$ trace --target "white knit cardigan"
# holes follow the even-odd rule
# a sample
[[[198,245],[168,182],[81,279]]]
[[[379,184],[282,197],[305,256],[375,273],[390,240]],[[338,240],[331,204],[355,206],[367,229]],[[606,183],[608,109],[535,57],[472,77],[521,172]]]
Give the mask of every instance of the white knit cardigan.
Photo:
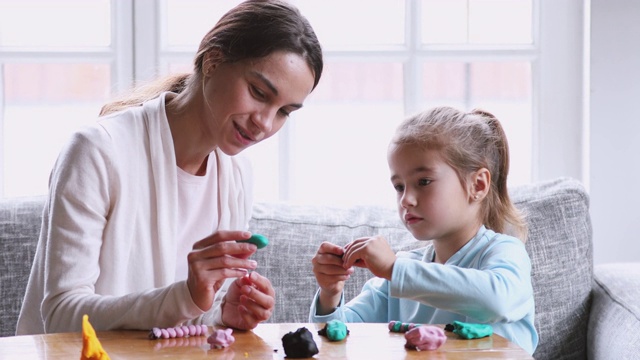
[[[172,138],[165,111],[165,94],[140,106],[102,118],[95,124],[77,132],[62,150],[50,176],[50,192],[44,209],[41,233],[17,328],[17,334],[31,334],[74,331],[80,331],[83,314],[87,314],[95,330],[126,329],[145,329],[174,326],[186,322],[213,322],[218,316],[219,295],[211,311],[205,313],[193,303],[185,281],[175,281],[177,216],[177,168]],[[251,215],[252,201],[250,164],[240,156],[230,157],[217,150],[219,211],[218,229],[246,230]]]

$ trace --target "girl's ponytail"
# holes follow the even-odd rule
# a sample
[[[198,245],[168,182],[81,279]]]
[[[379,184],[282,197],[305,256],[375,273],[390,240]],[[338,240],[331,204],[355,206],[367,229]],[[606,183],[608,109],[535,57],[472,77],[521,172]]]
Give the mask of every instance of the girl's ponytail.
[[[474,109],[471,113],[482,117],[486,122],[493,135],[493,145],[494,151],[488,151],[489,158],[488,161],[492,177],[491,184],[492,191],[489,192],[484,208],[484,219],[486,226],[498,232],[512,232],[525,243],[526,241],[528,229],[524,217],[519,210],[515,208],[510,199],[507,186],[507,180],[510,163],[508,141],[502,125],[494,115],[484,110]]]

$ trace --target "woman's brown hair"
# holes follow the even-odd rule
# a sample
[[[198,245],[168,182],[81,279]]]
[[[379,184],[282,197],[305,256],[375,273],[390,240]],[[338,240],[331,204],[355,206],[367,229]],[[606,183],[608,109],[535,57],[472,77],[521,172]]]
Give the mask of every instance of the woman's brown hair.
[[[123,97],[105,105],[99,115],[104,115],[118,111],[131,106],[137,106],[165,91],[180,93],[187,87],[199,84],[205,64],[205,59],[211,59],[220,63],[232,63],[244,60],[261,58],[278,51],[283,51],[298,54],[306,60],[314,75],[314,89],[318,83],[323,69],[322,50],[314,31],[305,17],[292,5],[282,0],[248,0],[229,10],[203,38],[194,59],[193,73],[175,74],[138,87]]]

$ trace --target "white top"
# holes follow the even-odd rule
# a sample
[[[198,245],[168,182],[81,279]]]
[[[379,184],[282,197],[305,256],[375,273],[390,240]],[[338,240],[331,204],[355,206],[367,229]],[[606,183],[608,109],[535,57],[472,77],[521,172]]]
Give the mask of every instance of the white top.
[[[188,270],[187,255],[192,249],[194,242],[209,236],[217,229],[218,223],[217,178],[216,160],[215,154],[211,154],[207,161],[206,175],[200,176],[192,175],[177,167],[178,183],[178,239],[176,263],[176,280],[187,279]]]
[[[176,280],[177,220],[178,199],[176,161],[172,138],[165,111],[165,93],[141,106],[100,118],[97,123],[75,133],[60,154],[50,176],[50,190],[43,214],[42,230],[17,327],[17,335],[58,332],[81,331],[82,315],[87,313],[95,330],[126,329],[145,329],[175,326],[187,321],[199,323],[219,318],[220,290],[211,312],[205,313],[192,302],[185,280]],[[230,157],[216,150],[219,202],[218,230],[246,230],[251,213],[252,197],[250,164],[238,156]]]

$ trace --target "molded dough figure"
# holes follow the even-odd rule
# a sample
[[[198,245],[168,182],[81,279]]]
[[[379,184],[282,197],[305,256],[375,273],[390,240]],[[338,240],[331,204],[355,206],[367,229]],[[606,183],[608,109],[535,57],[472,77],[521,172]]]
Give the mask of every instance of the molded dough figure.
[[[445,343],[447,338],[444,332],[441,328],[434,326],[425,326],[416,327],[410,330],[405,333],[405,338],[407,341],[405,345],[406,348],[421,350],[436,350]]]
[[[83,345],[80,360],[110,360],[109,356],[103,348],[99,340],[93,327],[90,323],[88,319],[88,315],[83,315],[82,328]]]
[[[223,330],[219,329],[214,331],[212,335],[208,337],[207,341],[211,346],[211,348],[219,349],[229,347],[235,340],[232,334],[233,330],[230,328],[228,328]]]
[[[399,332],[403,333],[408,331],[416,327],[421,325],[422,324],[409,323],[405,323],[398,321],[390,321],[388,325],[389,330],[392,332]]]
[[[160,328],[154,327],[148,335],[149,339],[153,340],[162,338],[166,339],[173,338],[180,338],[190,336],[208,336],[208,329],[207,325],[188,325],[179,326],[171,328]]]

